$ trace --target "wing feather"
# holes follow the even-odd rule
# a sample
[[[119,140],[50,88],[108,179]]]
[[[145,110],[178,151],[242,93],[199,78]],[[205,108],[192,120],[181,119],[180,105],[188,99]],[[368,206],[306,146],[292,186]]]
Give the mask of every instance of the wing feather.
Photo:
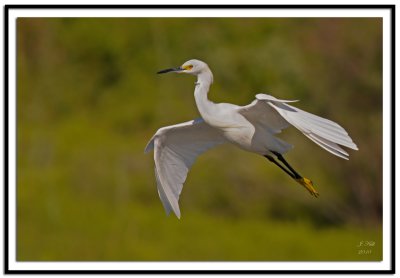
[[[341,126],[334,122],[312,114],[287,104],[281,104],[269,102],[269,105],[274,108],[277,112],[291,124],[301,131],[304,134],[313,134],[313,138],[318,140],[323,139],[327,141],[347,147],[355,150],[359,150],[358,149],[348,134]],[[339,151],[343,151],[337,148],[336,146],[332,146]]]
[[[310,134],[305,134],[306,138],[307,137],[318,145],[326,150],[331,153],[335,155],[344,159],[348,160],[347,155],[348,157],[348,153],[344,151],[341,147],[336,144],[326,140],[314,134]]]
[[[280,131],[286,128],[290,125],[285,119],[276,112],[273,108],[269,106],[267,101],[255,99],[251,104],[239,108],[239,113],[246,117],[249,121],[258,125],[266,129],[274,134],[282,132]]]
[[[246,116],[250,121],[255,122],[274,133],[277,133],[291,125],[295,127],[311,140],[321,147],[333,154],[342,158],[347,159],[348,153],[339,146],[340,145],[356,150],[358,150],[357,146],[352,140],[344,128],[332,121],[315,115],[290,105],[286,103],[294,102],[296,101],[286,100],[281,100],[266,94],[257,94],[256,99],[250,104],[240,108],[239,112]]]
[[[155,172],[159,196],[163,204],[165,210],[168,215],[172,210],[179,219],[180,217],[180,211],[178,201],[188,172],[198,155],[217,145],[225,142],[225,140],[219,132],[207,124],[201,119],[199,119],[171,126],[160,128],[153,137],[145,148],[145,153],[154,148]]]

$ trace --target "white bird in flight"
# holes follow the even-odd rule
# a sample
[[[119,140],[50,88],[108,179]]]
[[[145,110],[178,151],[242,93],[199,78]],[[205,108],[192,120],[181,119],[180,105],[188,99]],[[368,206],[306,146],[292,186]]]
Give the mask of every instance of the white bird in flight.
[[[155,173],[157,184],[158,193],[167,214],[173,211],[177,217],[181,215],[178,202],[188,172],[198,155],[215,146],[224,143],[232,143],[240,148],[263,156],[278,166],[297,182],[303,186],[314,196],[318,196],[311,180],[303,177],[292,168],[282,155],[291,149],[292,145],[276,137],[277,133],[291,125],[300,130],[303,134],[321,147],[333,154],[347,160],[348,153],[338,145],[341,145],[355,150],[359,150],[346,131],[337,123],[301,110],[288,104],[298,100],[282,100],[266,94],[257,94],[255,100],[248,105],[242,106],[226,103],[214,103],[208,99],[208,93],[213,80],[213,75],[207,64],[201,61],[193,59],[186,62],[180,67],[159,71],[158,74],[171,72],[191,74],[197,76],[194,93],[195,101],[201,118],[178,124],[160,128],[151,139],[145,149],[145,154],[154,148]]]

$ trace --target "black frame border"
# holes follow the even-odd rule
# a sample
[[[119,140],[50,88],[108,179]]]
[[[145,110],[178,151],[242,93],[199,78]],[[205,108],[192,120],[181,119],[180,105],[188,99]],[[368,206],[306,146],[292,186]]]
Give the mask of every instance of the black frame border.
[[[4,274],[395,274],[395,173],[395,78],[396,74],[395,61],[396,37],[395,22],[395,5],[302,5],[190,5],[78,5],[4,5],[4,100],[4,144],[3,148],[4,154],[4,233],[4,237],[3,241],[4,245]],[[9,122],[8,100],[9,88],[8,76],[9,62],[9,51],[8,47],[9,29],[8,23],[9,17],[9,11],[15,9],[385,9],[390,10],[390,55],[391,62],[390,67],[391,109],[391,156],[390,160],[391,164],[391,219],[391,255],[390,262],[391,268],[387,270],[286,270],[186,270],[79,270],[9,270],[9,239],[8,228],[9,220],[8,216],[9,172],[8,164],[9,158],[8,142]]]

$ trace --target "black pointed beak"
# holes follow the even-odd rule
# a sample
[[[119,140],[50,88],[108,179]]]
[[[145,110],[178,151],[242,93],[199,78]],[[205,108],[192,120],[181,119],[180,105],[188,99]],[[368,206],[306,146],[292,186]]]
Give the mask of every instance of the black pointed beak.
[[[157,74],[161,74],[171,72],[179,72],[184,70],[180,67],[176,67],[178,68],[171,68],[162,70],[157,72]]]

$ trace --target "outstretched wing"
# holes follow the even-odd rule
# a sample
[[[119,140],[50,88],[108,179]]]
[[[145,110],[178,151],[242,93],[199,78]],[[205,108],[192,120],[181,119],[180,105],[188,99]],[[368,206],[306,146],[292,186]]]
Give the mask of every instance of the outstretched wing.
[[[263,94],[257,94],[255,100],[250,104],[246,106],[240,107],[239,112],[253,123],[256,123],[260,126],[269,130],[273,134],[282,132],[280,131],[290,126],[288,122],[278,113],[271,107],[266,103],[271,102],[281,103],[288,102],[295,102],[298,100],[281,100],[269,95]]]
[[[210,148],[225,142],[225,140],[219,132],[205,123],[203,119],[200,118],[195,120],[175,125],[160,128],[153,137],[145,148],[145,153],[154,148],[155,174],[157,182],[157,186],[159,195],[167,214],[173,211],[179,219],[180,217],[180,211],[178,202],[180,194],[188,172],[198,155],[204,152]]]
[[[345,159],[347,159],[348,153],[339,146],[340,145],[356,150],[359,150],[346,131],[341,126],[334,122],[329,120],[312,114],[287,104],[289,102],[293,102],[295,101],[279,100],[272,96],[264,94],[258,94],[252,104],[243,107],[241,113],[248,116],[259,122],[263,122],[263,125],[270,129],[272,132],[276,133],[290,124],[294,126],[310,139],[321,147],[335,155]]]

